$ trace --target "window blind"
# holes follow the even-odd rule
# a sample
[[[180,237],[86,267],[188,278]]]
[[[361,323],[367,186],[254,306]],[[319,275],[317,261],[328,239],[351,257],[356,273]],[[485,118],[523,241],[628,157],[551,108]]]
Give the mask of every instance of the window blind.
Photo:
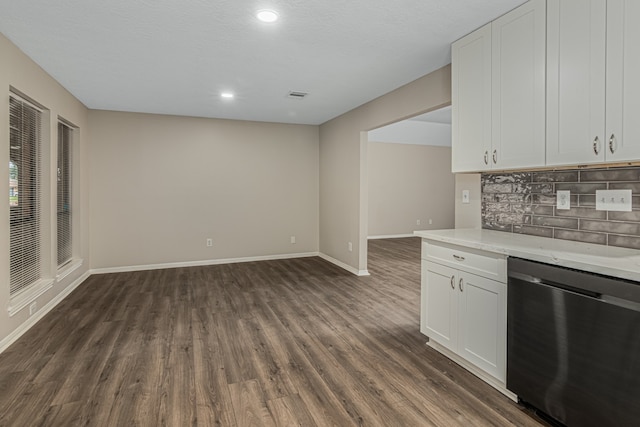
[[[72,158],[71,139],[73,129],[64,123],[58,122],[58,145],[57,168],[57,259],[58,267],[63,266],[72,259],[72,206],[71,183],[72,175],[71,170]]]
[[[10,234],[10,295],[14,296],[41,278],[41,229],[40,225],[41,207],[40,169],[41,161],[41,113],[37,108],[18,98],[10,95],[10,153],[9,176]]]

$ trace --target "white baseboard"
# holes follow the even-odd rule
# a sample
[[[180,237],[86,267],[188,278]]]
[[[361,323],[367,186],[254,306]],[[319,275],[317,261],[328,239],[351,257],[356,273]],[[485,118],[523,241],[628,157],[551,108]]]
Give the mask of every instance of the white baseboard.
[[[367,238],[368,240],[387,239],[398,238],[417,237],[413,234],[397,234],[395,235],[386,235],[368,236]]]
[[[308,253],[303,253],[285,254],[262,256],[234,258],[218,259],[197,261],[179,262],[144,265],[140,265],[117,267],[113,267],[92,269],[90,274],[97,274],[114,273],[164,269],[189,267],[215,265],[237,263],[260,261],[288,259],[311,257],[321,255],[317,252],[310,252]]]
[[[87,271],[63,290],[44,306],[34,315],[30,317],[10,334],[2,340],[0,342],[0,353],[4,352],[5,350],[25,333],[56,306],[92,274],[88,271]]]
[[[317,252],[304,253],[286,254],[263,256],[221,259],[197,261],[168,263],[117,267],[99,268],[90,270],[91,274],[99,274],[140,271],[162,269],[202,266],[261,261],[301,258],[318,256],[358,276],[370,276],[368,270],[359,270],[325,254]]]
[[[357,276],[370,276],[368,270],[359,270],[349,265],[338,260],[323,253],[319,253],[319,257]]]

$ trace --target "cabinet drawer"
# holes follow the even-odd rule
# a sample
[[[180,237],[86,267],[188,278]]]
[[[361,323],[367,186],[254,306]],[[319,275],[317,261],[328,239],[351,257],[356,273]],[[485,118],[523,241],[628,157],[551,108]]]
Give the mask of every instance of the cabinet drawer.
[[[465,247],[438,242],[423,241],[422,246],[422,258],[426,260],[441,264],[484,277],[501,282],[506,283],[506,256]]]

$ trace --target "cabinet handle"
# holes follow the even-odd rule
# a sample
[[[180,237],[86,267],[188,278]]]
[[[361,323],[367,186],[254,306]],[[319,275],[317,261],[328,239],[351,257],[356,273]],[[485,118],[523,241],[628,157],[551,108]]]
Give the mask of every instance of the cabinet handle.
[[[455,289],[455,276],[451,276],[450,284],[451,284],[452,289],[456,290]]]
[[[611,134],[610,138],[609,139],[609,149],[612,155],[613,154],[614,154],[616,150],[616,139],[614,134]]]
[[[453,258],[459,261],[463,261],[466,259],[463,257],[455,254],[454,253]]]
[[[489,164],[488,157],[489,154],[488,151],[485,151],[484,156],[484,161],[485,165],[488,165]]]
[[[493,163],[496,164],[497,164],[497,149],[494,149],[493,152],[493,157],[492,155]]]
[[[458,283],[460,291],[463,292],[463,278],[460,278]]]
[[[599,138],[600,137],[596,136],[593,142],[593,150],[596,155],[598,155],[600,150],[600,143]]]

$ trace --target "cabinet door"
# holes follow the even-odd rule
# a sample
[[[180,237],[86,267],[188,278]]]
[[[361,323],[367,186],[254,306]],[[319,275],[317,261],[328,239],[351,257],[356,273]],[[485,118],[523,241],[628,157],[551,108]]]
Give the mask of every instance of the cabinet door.
[[[607,92],[606,115],[606,160],[612,162],[631,160],[640,160],[640,57],[638,44],[640,40],[640,0],[607,0],[607,48],[606,75]]]
[[[545,162],[545,125],[546,23],[545,0],[532,0],[492,22],[492,138],[493,142],[492,159],[494,169],[543,166]]]
[[[459,324],[458,354],[503,382],[506,380],[506,329],[507,320],[506,315],[507,291],[506,284],[466,273],[461,273],[456,284],[459,295],[459,309],[460,315]]]
[[[454,288],[457,273],[454,269],[423,260],[422,265],[421,298],[421,332],[436,342],[453,351],[457,351],[458,315],[458,296]]]
[[[563,165],[597,163],[605,160],[605,94],[606,0],[547,0],[547,106],[546,165]]]
[[[452,44],[452,172],[462,172],[486,170],[490,168],[491,136],[491,24],[488,24]]]

